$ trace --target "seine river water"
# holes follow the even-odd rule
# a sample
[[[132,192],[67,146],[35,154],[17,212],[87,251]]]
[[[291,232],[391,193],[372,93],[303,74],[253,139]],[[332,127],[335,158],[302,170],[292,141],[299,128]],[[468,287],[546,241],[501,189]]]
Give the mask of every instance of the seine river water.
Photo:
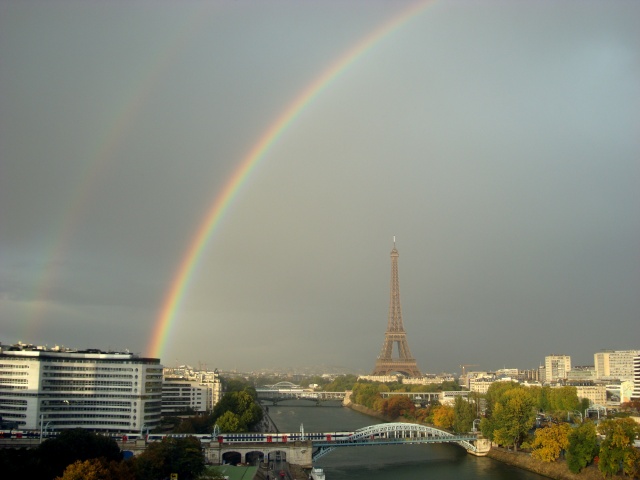
[[[545,477],[509,466],[485,457],[474,457],[457,445],[443,444],[427,444],[421,445],[358,447],[336,449],[320,459],[315,466],[323,468],[326,475],[326,480],[422,480],[426,478],[439,479],[473,480],[480,479],[515,480],[541,480]],[[276,406],[269,406],[269,414],[281,432],[298,432],[302,423],[306,432],[350,431],[380,422],[378,420],[335,403],[331,406],[314,406],[309,402],[299,401],[286,403]]]

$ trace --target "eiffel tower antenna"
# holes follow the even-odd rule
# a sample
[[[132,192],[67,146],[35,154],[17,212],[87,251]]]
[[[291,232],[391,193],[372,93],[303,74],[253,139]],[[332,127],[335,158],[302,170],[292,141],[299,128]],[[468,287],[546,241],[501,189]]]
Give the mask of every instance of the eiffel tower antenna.
[[[394,235],[393,240],[394,245],[391,254],[391,285],[388,324],[381,352],[377,359],[375,368],[372,375],[388,375],[397,371],[410,377],[421,377],[422,375],[417,366],[417,362],[412,356],[408,344],[403,324],[402,317],[400,299],[398,271],[398,262],[399,254],[396,248],[396,240]],[[393,345],[397,343],[399,358],[393,358]]]

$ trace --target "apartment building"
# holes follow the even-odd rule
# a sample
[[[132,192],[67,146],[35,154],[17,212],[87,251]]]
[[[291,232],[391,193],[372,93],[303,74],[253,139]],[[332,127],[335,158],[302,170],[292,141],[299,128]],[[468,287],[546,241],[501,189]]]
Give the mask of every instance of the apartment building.
[[[545,367],[544,371],[545,375],[544,380],[547,383],[554,383],[567,378],[568,373],[571,369],[571,357],[567,355],[551,355],[545,357]]]
[[[594,354],[594,362],[596,374],[596,378],[609,380],[614,379],[624,381],[634,380],[634,357],[640,355],[640,350],[605,350]]]

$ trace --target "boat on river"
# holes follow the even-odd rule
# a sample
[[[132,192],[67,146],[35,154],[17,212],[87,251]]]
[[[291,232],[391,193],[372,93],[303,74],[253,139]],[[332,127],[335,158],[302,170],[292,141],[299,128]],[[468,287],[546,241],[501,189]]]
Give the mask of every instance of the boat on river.
[[[312,480],[325,480],[325,475],[323,470],[324,469],[315,467],[311,469],[310,476],[309,478]]]

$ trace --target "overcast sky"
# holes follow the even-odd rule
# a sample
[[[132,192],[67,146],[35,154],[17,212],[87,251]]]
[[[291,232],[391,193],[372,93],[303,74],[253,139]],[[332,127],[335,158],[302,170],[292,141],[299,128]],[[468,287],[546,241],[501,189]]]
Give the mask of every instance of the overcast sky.
[[[535,368],[551,353],[572,355],[573,364],[592,364],[595,351],[640,347],[640,1],[475,1],[431,2],[360,55],[301,112],[251,173],[208,241],[178,310],[161,361],[168,366],[186,363],[224,369],[333,365],[364,373],[372,371],[387,327],[393,236],[397,239],[402,312],[409,345],[423,372],[459,372],[459,364],[477,364],[476,369]],[[207,212],[248,152],[294,99],[349,50],[415,3],[406,1],[44,1],[0,0],[0,341],[128,350],[144,354],[176,272]]]

